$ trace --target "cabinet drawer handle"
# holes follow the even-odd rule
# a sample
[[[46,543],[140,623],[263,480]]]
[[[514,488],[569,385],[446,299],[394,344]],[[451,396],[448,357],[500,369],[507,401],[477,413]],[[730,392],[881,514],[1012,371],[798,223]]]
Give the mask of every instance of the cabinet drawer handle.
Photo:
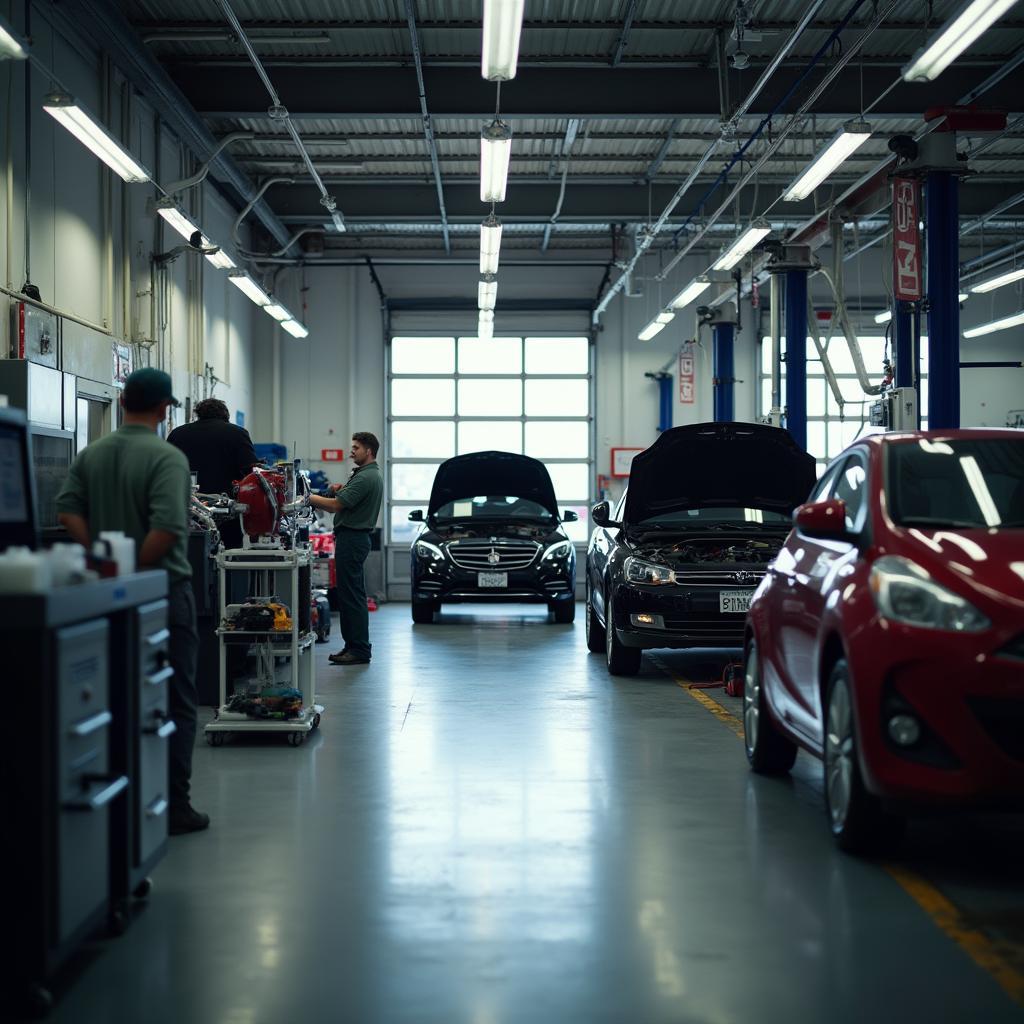
[[[170,635],[169,629],[163,628],[156,632],[147,636],[146,639],[146,643],[151,646],[159,646],[169,639]]]
[[[166,739],[172,735],[177,729],[176,725],[173,721],[167,720],[160,727],[154,726],[144,728],[143,732],[148,735],[154,735],[161,740]]]
[[[159,685],[174,676],[174,670],[172,666],[167,666],[158,671],[145,677],[145,682],[150,685]]]
[[[64,807],[69,810],[96,811],[103,808],[128,787],[129,783],[128,777],[123,775],[110,780],[110,776],[92,777],[92,781],[108,782],[103,788],[91,795],[78,800],[65,802]],[[91,779],[87,775],[86,780]]]
[[[71,730],[71,734],[78,737],[84,737],[109,724],[112,720],[112,715],[109,710],[105,710],[75,724]]]
[[[145,813],[148,818],[156,818],[162,816],[166,811],[168,807],[168,801],[161,796],[153,800],[145,809]]]

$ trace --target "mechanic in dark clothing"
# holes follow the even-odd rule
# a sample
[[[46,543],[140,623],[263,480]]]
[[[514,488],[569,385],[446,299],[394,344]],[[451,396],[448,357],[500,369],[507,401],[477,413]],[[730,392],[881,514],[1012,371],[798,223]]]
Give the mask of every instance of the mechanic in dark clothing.
[[[258,461],[249,433],[243,428],[229,422],[229,412],[225,402],[211,398],[198,402],[195,408],[195,421],[174,429],[167,438],[168,442],[181,450],[187,457],[191,471],[196,473],[200,492],[214,494],[232,494],[234,482],[242,479]],[[220,533],[226,549],[242,547],[241,529],[236,517],[220,525]]]

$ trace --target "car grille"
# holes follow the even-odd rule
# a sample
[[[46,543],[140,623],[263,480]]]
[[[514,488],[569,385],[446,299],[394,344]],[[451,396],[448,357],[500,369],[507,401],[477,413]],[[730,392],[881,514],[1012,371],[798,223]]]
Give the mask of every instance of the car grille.
[[[713,619],[683,619],[665,618],[665,629],[704,638],[719,638],[726,640],[742,639],[744,634],[745,618],[738,615],[731,618],[722,617]]]
[[[1022,633],[994,653],[998,656],[1015,660],[1024,661],[1024,633]]]
[[[425,579],[421,579],[416,584],[416,588],[423,591],[438,591],[441,589],[441,585],[440,581]]]
[[[552,593],[568,591],[569,585],[567,581],[557,580],[555,581],[549,581],[544,583],[544,586],[547,591]]]
[[[454,541],[448,545],[448,553],[455,565],[465,569],[476,571],[494,571],[499,572],[526,568],[534,562],[540,549],[540,545],[531,541],[505,540],[485,541]]]
[[[710,586],[729,589],[736,588],[755,588],[759,585],[765,574],[764,570],[718,570],[714,571],[676,571],[675,576],[677,585],[688,586]]]
[[[1024,700],[1009,698],[969,698],[968,702],[975,716],[994,742],[1011,758],[1024,761]]]

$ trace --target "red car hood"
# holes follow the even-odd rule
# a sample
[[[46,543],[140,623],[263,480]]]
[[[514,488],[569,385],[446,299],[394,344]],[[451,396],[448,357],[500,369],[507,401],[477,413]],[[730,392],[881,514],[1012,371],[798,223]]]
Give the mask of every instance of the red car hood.
[[[941,580],[947,573],[955,577],[961,587],[1024,611],[1024,529],[986,530],[924,530],[915,527],[898,530],[902,542],[899,553],[917,562]]]

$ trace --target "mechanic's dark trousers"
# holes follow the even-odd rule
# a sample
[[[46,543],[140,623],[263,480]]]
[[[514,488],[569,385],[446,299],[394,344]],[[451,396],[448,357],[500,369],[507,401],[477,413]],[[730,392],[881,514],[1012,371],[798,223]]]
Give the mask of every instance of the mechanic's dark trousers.
[[[364,578],[364,564],[371,549],[371,536],[369,531],[342,529],[335,530],[336,592],[344,649],[356,657],[370,659],[372,650],[369,638],[369,620]]]
[[[196,679],[198,640],[194,594],[189,579],[171,582],[168,597],[169,606],[168,627],[170,632],[169,653],[174,675],[170,683],[169,706],[171,720],[175,723],[176,730],[169,739],[169,796],[172,810],[184,810],[189,803],[191,769],[197,722],[197,698]]]

